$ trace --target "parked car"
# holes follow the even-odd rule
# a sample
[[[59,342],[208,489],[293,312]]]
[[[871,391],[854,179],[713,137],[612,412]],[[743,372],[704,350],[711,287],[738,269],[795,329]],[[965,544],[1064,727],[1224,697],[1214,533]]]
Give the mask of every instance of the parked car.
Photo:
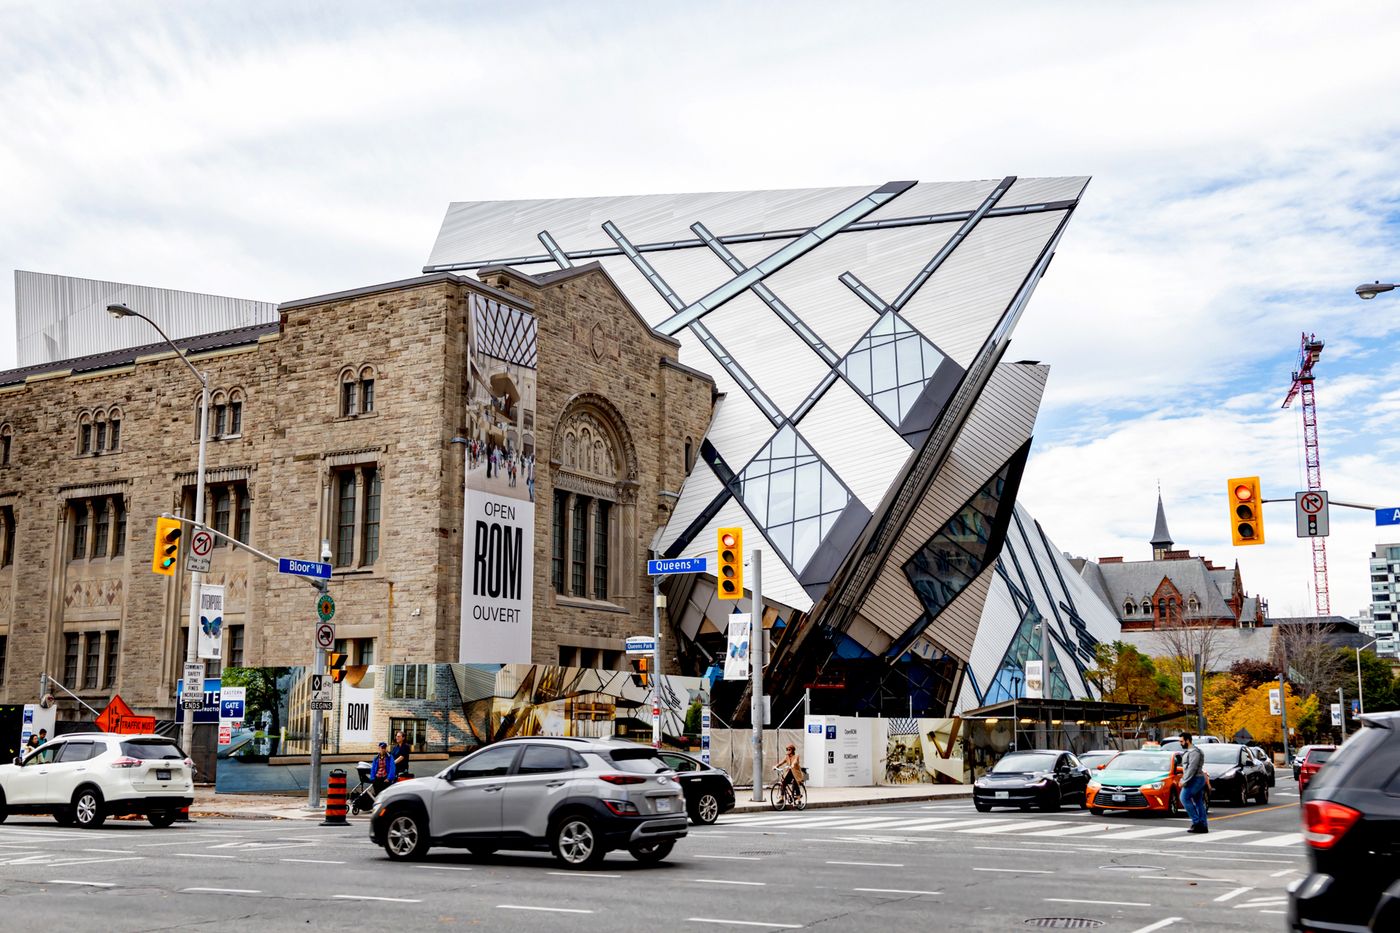
[[[1152,750],[1119,753],[1104,770],[1093,772],[1088,785],[1087,806],[1092,813],[1101,814],[1108,810],[1141,810],[1158,811],[1170,816],[1181,813],[1180,788],[1181,769],[1178,755],[1171,752]]]
[[[1272,788],[1276,786],[1276,771],[1271,755],[1259,746],[1246,746],[1248,752],[1255,757],[1263,767],[1268,787]]]
[[[1363,715],[1361,728],[1331,757],[1326,767],[1312,780],[1309,798],[1302,806],[1303,828],[1311,872],[1290,891],[1289,919],[1293,932],[1324,930],[1334,933],[1377,933],[1400,930],[1400,797],[1395,776],[1400,769],[1400,712]]]
[[[661,751],[660,758],[675,772],[684,792],[688,814],[694,823],[706,825],[713,824],[721,814],[732,809],[735,804],[735,791],[728,773],[722,769],[715,768],[692,756],[677,752]]]
[[[1262,804],[1268,804],[1269,788],[1264,768],[1245,746],[1232,743],[1221,743],[1203,745],[1204,769],[1209,778],[1211,787],[1210,798],[1244,807],[1251,798]]]
[[[11,814],[52,814],[59,824],[98,829],[111,815],[143,814],[154,827],[169,827],[182,809],[193,804],[193,763],[172,739],[158,735],[127,735],[104,733],[77,733],[58,737],[7,765],[0,765],[0,823]]]
[[[1072,753],[1052,750],[1013,751],[1004,756],[983,776],[974,783],[974,805],[979,812],[987,812],[994,806],[1013,806],[1028,810],[1033,804],[1044,810],[1056,810],[1064,803],[1076,803],[1086,808],[1089,774]]]
[[[567,868],[595,867],[610,850],[625,849],[641,863],[657,863],[666,857],[688,830],[683,791],[670,768],[651,747],[610,739],[550,738],[508,739],[477,751],[436,774],[391,785],[377,796],[371,818],[371,838],[394,860],[421,858],[431,846],[465,847],[475,855],[486,856],[498,850],[550,850]]]
[[[1082,766],[1092,773],[1102,769],[1116,756],[1120,754],[1119,750],[1091,750],[1076,756]]]
[[[1295,782],[1300,780],[1301,765],[1309,750],[1317,746],[1311,745],[1305,745],[1295,751],[1290,762],[1293,771],[1293,775]]]
[[[1299,778],[1299,795],[1303,794],[1323,767],[1334,755],[1337,750],[1337,746],[1325,745],[1313,745],[1308,747],[1308,750],[1300,765]]]
[[[1223,744],[1223,740],[1219,736],[1211,735],[1197,735],[1193,737],[1193,744],[1197,746],[1203,746],[1209,744]],[[1179,752],[1183,750],[1179,736],[1161,741],[1160,746],[1161,750],[1168,751]]]

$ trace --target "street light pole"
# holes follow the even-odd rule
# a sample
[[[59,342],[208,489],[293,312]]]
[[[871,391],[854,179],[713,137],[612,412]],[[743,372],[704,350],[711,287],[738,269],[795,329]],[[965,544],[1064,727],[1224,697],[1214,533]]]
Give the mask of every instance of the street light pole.
[[[194,522],[197,527],[203,527],[205,515],[205,483],[208,425],[209,393],[207,374],[201,373],[155,321],[123,304],[117,303],[107,305],[107,310],[114,318],[137,317],[150,324],[187,367],[201,386],[201,403],[199,423],[199,440]],[[198,660],[199,602],[202,574],[191,570],[190,581],[189,623],[185,661],[190,663]],[[188,756],[193,752],[194,713],[191,708],[182,711],[181,747]],[[185,691],[197,690],[202,693],[203,685],[184,684]]]
[[[1358,702],[1359,714],[1365,714],[1364,703],[1364,695],[1362,685],[1362,676],[1360,660],[1361,651],[1378,643],[1379,639],[1374,639],[1365,645],[1355,648],[1356,654],[1356,663],[1358,694]],[[1343,714],[1345,717],[1345,709]]]

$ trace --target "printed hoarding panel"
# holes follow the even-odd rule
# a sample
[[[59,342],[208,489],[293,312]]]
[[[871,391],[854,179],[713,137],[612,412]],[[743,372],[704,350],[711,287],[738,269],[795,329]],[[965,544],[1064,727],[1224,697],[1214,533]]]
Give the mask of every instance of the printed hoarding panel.
[[[201,584],[200,591],[200,618],[198,638],[198,657],[202,659],[221,660],[222,633],[224,610],[225,587],[221,585]]]

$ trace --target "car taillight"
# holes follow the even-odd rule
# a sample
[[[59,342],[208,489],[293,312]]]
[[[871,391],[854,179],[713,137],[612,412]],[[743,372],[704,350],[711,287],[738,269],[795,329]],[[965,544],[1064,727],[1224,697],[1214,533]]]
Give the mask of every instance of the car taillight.
[[[1341,838],[1362,815],[1360,811],[1331,801],[1309,801],[1303,805],[1304,838],[1307,843],[1315,848],[1329,849]]]
[[[599,776],[602,780],[615,785],[635,785],[645,783],[646,779],[643,777],[635,775],[607,774]]]
[[[603,802],[608,809],[615,815],[635,815],[639,814],[639,810],[635,804],[629,801],[625,801],[604,800]]]
[[[128,757],[122,757],[115,760],[111,763],[111,768],[126,769],[139,767],[144,764],[144,760]]]

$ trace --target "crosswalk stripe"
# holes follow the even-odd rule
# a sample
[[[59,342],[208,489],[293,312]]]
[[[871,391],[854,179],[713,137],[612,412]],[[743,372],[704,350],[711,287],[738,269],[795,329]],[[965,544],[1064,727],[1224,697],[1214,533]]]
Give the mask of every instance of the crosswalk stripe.
[[[1185,835],[1185,829],[1181,826],[1169,826],[1165,827],[1158,827],[1115,833],[1113,839],[1140,839],[1171,835]]]
[[[1301,833],[1287,833],[1250,841],[1244,844],[1252,846],[1283,846],[1299,844],[1303,842],[1303,837]]]
[[[1217,831],[1213,830],[1207,834],[1208,838],[1199,841],[1202,842],[1219,842],[1249,836],[1259,836],[1259,831],[1243,830],[1229,830]],[[1178,841],[1187,842],[1193,842],[1197,841],[1194,836],[1183,831]]]
[[[963,833],[994,834],[1025,831],[1029,827],[1039,825],[1035,821],[1015,820],[1013,821],[999,821],[1000,825],[996,825],[964,828],[956,831]]]
[[[1103,833],[1109,828],[1098,824],[1083,825],[1078,824],[1061,828],[1025,833],[1029,837],[1054,837],[1099,833]]]

